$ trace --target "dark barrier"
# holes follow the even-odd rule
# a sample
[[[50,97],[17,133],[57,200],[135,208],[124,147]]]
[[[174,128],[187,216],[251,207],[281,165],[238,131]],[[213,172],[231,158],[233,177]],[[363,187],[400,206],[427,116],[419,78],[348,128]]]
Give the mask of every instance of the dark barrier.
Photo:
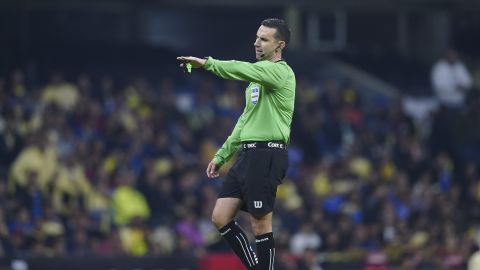
[[[139,258],[126,256],[122,257],[117,256],[111,257],[84,256],[80,257],[60,257],[50,258],[44,257],[30,258],[18,258],[14,259],[0,258],[0,270],[198,270],[245,270],[239,259],[231,253],[212,253],[199,260],[193,257],[183,257],[179,256],[169,257],[143,257]],[[361,262],[343,262],[326,262],[322,264],[322,269],[327,270],[353,270],[376,269],[387,269],[385,268],[371,267],[369,268]],[[437,266],[430,262],[424,262],[416,267],[417,270],[438,270]],[[398,270],[403,269],[398,265],[389,265],[389,270]],[[284,266],[276,262],[275,270],[285,270]]]
[[[82,257],[63,257],[47,258],[43,257],[39,258],[34,258],[18,259],[16,263],[23,261],[28,265],[28,270],[111,270],[196,270],[198,261],[196,258],[190,257],[144,257],[140,258],[128,257],[101,257],[86,256]],[[18,270],[22,270],[21,266],[19,266]]]

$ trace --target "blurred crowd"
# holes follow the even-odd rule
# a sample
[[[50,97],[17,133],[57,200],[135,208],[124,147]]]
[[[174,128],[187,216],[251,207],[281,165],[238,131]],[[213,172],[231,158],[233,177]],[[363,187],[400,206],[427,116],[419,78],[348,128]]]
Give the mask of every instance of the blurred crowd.
[[[15,70],[0,77],[0,256],[125,255],[139,256],[171,254],[202,257],[212,251],[229,250],[211,223],[210,216],[221,180],[209,180],[204,173],[206,166],[231,131],[244,106],[244,82],[218,80],[212,75],[199,72],[180,79],[165,78],[149,79],[141,77],[121,78],[80,73],[66,78],[59,72],[52,73],[47,83],[33,81],[23,70]],[[480,238],[480,96],[472,90],[461,109],[440,108],[432,115],[430,132],[424,134],[414,120],[403,110],[402,99],[373,98],[367,101],[352,82],[337,80],[319,80],[314,77],[298,76],[296,106],[289,149],[290,166],[287,177],[279,188],[274,222],[279,269],[319,269],[331,262],[365,261],[369,265],[395,263],[405,269],[416,269],[428,263],[442,269],[462,269]],[[239,223],[247,226],[245,216],[240,216]]]

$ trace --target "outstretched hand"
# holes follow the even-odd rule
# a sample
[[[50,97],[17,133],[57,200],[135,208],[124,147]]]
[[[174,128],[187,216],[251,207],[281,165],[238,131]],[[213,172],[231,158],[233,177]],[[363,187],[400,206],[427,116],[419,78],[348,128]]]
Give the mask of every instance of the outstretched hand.
[[[183,66],[187,63],[189,63],[191,64],[193,68],[199,68],[203,66],[206,62],[207,61],[206,59],[190,56],[179,56],[181,57],[177,57],[177,60],[181,61],[180,67],[185,67]]]
[[[206,172],[207,176],[210,178],[215,178],[219,176],[219,166],[216,164],[215,164],[213,160],[208,164],[208,166]]]

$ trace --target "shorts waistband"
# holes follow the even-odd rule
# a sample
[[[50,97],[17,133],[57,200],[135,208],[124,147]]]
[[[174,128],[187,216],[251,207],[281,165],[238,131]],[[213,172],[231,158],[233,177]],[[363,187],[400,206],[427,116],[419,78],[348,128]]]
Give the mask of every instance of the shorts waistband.
[[[261,149],[281,149],[285,150],[287,149],[287,145],[282,141],[244,141],[246,142],[242,142],[242,148],[245,150],[249,150],[258,148]]]

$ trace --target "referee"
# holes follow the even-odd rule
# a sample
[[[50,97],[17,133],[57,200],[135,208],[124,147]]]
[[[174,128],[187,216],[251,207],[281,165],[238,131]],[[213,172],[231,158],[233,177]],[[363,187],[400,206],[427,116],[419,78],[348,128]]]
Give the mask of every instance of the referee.
[[[210,57],[206,59],[182,56],[177,58],[183,66],[189,63],[194,68],[201,67],[225,79],[250,82],[245,92],[246,105],[231,134],[208,165],[206,173],[209,178],[219,177],[219,168],[237,152],[240,152],[236,162],[227,174],[212,214],[212,221],[237,255],[248,269],[263,270],[274,270],[275,245],[272,230],[272,216],[277,188],[284,177],[288,166],[287,145],[289,141],[290,129],[294,107],[296,81],[294,73],[288,64],[282,58],[282,52],[290,40],[290,33],[287,23],[282,19],[271,18],[262,21],[257,33],[254,45],[257,62],[253,64],[239,61],[221,61]],[[249,212],[252,227],[256,240],[256,255],[252,249],[242,228],[233,220],[240,209]]]

